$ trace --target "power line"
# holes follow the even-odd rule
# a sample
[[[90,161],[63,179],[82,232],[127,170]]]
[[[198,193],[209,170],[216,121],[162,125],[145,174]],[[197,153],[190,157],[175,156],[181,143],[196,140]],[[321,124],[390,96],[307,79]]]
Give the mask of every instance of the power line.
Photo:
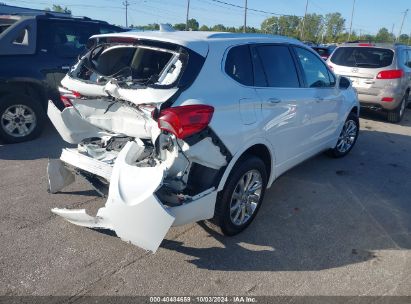
[[[125,11],[126,25],[126,29],[128,26],[128,7],[130,4],[128,0],[123,1],[123,6],[125,6]]]
[[[271,15],[284,16],[295,16],[297,15],[292,15],[276,13],[263,10],[255,9],[251,8],[247,8],[247,10],[257,12],[263,13]],[[238,5],[219,0],[209,0],[211,1],[223,4],[228,6],[237,7],[235,8],[245,9],[245,6]],[[297,17],[301,17],[303,16],[299,16]]]

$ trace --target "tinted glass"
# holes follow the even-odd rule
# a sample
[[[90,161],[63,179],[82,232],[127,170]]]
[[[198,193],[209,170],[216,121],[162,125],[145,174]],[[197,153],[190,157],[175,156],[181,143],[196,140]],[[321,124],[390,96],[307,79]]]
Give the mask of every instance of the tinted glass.
[[[407,58],[406,61],[407,59],[406,65],[411,68],[411,49],[410,49],[408,50],[407,51],[407,55],[409,55],[405,57]]]
[[[225,70],[228,75],[235,80],[240,83],[244,85],[251,86],[253,85],[253,71],[250,53],[249,46],[247,45],[241,45],[243,46],[238,46],[231,49],[228,54],[225,65]]]
[[[263,68],[266,80],[265,84],[261,81],[259,81],[261,86],[277,87],[292,88],[300,87],[296,69],[292,56],[287,46],[273,45],[265,45],[261,46],[256,46],[255,49],[256,55],[260,61]]]
[[[308,87],[312,88],[315,87],[329,87],[335,85],[335,80],[333,75],[329,71],[325,65],[323,60],[317,57],[315,54],[308,50],[301,48],[295,48],[298,57],[301,63]]]
[[[50,52],[62,57],[75,58],[85,50],[85,46],[89,37],[95,34],[98,34],[98,29],[95,24],[81,23],[52,21],[54,22],[45,22],[41,24],[38,38],[41,49],[46,49]]]
[[[388,49],[368,47],[342,47],[337,49],[334,53],[331,58],[331,62],[338,65],[351,67],[374,68],[380,68],[388,66],[392,64],[394,53],[392,50]]]

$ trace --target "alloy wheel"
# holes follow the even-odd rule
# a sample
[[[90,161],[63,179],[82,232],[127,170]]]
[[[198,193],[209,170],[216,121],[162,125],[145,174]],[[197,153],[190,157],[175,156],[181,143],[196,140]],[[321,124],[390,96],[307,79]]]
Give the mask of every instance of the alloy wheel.
[[[29,107],[25,105],[21,104],[17,104],[9,107],[4,111],[1,117],[1,126],[4,131],[9,135],[13,137],[23,137],[29,135],[35,129],[37,121],[36,116],[33,110]]]
[[[235,225],[239,226],[244,224],[249,221],[256,210],[261,198],[263,184],[262,177],[259,171],[255,170],[250,170],[243,175],[239,180],[235,188],[231,198],[230,205],[230,216],[231,222]]]

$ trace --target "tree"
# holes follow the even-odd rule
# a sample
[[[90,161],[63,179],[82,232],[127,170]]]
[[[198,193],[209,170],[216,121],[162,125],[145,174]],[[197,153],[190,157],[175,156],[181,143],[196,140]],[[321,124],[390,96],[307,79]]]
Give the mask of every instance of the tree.
[[[338,36],[340,36],[343,32],[345,24],[345,20],[340,13],[330,13],[325,16],[325,33],[326,41],[329,42],[335,42]]]
[[[304,31],[303,36],[302,34],[304,40],[313,41],[317,41],[320,36],[321,36],[321,32],[323,23],[323,16],[318,14],[312,13],[314,14],[307,14],[305,18],[303,18],[304,20]]]
[[[391,42],[396,39],[395,38],[393,34],[389,32],[387,28],[384,27],[380,29],[375,38],[376,42]]]
[[[186,24],[184,23],[178,23],[174,25],[173,28],[177,30],[181,31],[185,30],[186,26]]]
[[[197,20],[193,18],[191,19],[189,19],[187,23],[188,25],[188,29],[193,31],[197,31],[199,28],[199,24]]]
[[[264,20],[261,25],[261,30],[263,33],[272,34],[278,34],[278,26],[279,28],[278,21],[278,17],[273,16]]]
[[[222,32],[226,31],[226,27],[222,24],[216,24],[218,25],[214,25],[211,29],[213,31]]]
[[[63,7],[59,5],[54,5],[53,3],[51,10],[49,7],[45,8],[46,11],[50,11],[62,13],[71,14],[71,10],[66,7],[63,8]]]
[[[198,29],[201,31],[210,31],[210,29],[207,25],[203,25]]]
[[[409,35],[405,34],[401,34],[399,38],[399,42],[405,44],[407,44],[409,40]]]

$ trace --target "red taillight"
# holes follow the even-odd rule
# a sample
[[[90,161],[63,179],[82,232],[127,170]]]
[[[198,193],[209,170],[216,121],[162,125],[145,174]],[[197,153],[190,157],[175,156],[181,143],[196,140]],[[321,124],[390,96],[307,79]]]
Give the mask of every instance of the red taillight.
[[[369,47],[376,46],[374,44],[370,43],[359,43],[358,46]]]
[[[398,70],[390,70],[382,71],[377,75],[377,79],[395,79],[402,78],[404,75],[404,71],[400,69]]]
[[[211,120],[214,110],[213,106],[203,105],[189,105],[185,106],[181,106],[172,108],[165,109],[161,111],[158,120],[158,125],[160,129],[173,133],[177,138],[182,139],[192,135],[201,131],[206,128]]]
[[[383,97],[382,100],[384,102],[393,102],[394,100],[394,98],[392,97]]]
[[[82,96],[79,92],[73,91],[60,87],[59,86],[60,100],[63,103],[64,107],[72,107],[73,105],[71,101],[71,99],[78,99],[82,97]]]
[[[70,102],[72,101],[67,97],[62,95],[60,97],[61,102],[63,103],[64,107],[71,107],[74,105]]]

